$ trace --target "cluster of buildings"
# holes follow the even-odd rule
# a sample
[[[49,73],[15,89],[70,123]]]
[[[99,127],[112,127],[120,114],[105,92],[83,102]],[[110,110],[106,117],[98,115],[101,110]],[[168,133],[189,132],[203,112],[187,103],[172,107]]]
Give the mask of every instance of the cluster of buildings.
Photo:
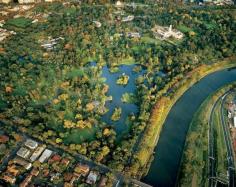
[[[48,50],[52,50],[54,47],[58,42],[58,41],[63,40],[65,39],[63,37],[59,37],[57,38],[51,38],[53,39],[49,38],[48,40],[44,41],[39,41],[41,44],[42,42],[41,47],[42,47]]]
[[[168,38],[172,37],[176,39],[181,40],[184,36],[185,35],[181,32],[177,30],[172,28],[172,25],[168,26],[170,27],[165,27],[157,25],[153,28],[152,27],[152,31],[155,38],[162,40],[168,39]]]
[[[234,102],[230,102],[228,105],[228,118],[231,119],[232,119],[231,127],[232,127],[236,128],[236,104]]]
[[[57,151],[49,150],[46,145],[37,142],[37,141],[30,139],[26,139],[16,152],[12,155],[3,171],[0,170],[0,180],[4,181],[6,184],[15,185],[22,187],[26,187],[34,184],[37,180],[36,184],[40,183],[40,181],[47,181],[47,184],[52,183],[50,184],[57,185],[67,187],[72,187],[78,185],[78,183],[85,183],[92,186],[95,185],[99,187],[105,187],[107,183],[108,178],[104,175],[90,167],[89,165],[78,162],[72,157],[65,154],[60,155]],[[9,140],[2,136],[1,136],[2,139]]]

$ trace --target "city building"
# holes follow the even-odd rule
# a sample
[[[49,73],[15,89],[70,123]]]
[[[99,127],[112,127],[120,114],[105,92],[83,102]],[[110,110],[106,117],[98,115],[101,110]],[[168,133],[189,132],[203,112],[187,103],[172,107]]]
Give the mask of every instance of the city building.
[[[30,161],[33,162],[40,156],[46,147],[47,146],[44,145],[37,147],[35,151],[33,153],[30,158]]]
[[[45,149],[41,156],[40,155],[39,162],[43,163],[44,162],[49,158],[50,158],[51,154],[52,156],[52,151],[48,149]]]
[[[28,148],[22,147],[17,151],[17,155],[20,157],[25,159],[29,157],[30,153],[30,150],[26,149]]]
[[[173,37],[179,40],[183,38],[184,34],[179,31],[175,29],[172,28],[172,25],[168,26],[170,27],[165,27],[156,25],[153,29],[152,27],[152,31],[155,37],[155,38],[163,40],[167,39],[171,37]]]
[[[29,139],[27,139],[25,143],[25,146],[31,149],[36,149],[38,147],[38,143],[36,141]]]
[[[19,157],[17,157],[13,159],[13,163],[23,166],[26,170],[29,170],[32,166],[32,164],[23,159]]]

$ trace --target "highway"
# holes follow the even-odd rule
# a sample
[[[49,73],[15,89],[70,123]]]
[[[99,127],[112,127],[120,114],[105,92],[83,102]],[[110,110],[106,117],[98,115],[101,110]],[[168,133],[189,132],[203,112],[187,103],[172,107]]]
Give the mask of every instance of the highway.
[[[223,105],[225,101],[225,97],[222,98],[221,107],[221,121],[223,128],[224,136],[226,144],[227,150],[227,159],[228,167],[229,181],[229,185],[230,187],[234,187],[235,185],[235,169],[234,158],[234,154],[232,146],[232,142],[231,139],[229,126],[225,120],[224,115],[224,110]],[[226,96],[228,93],[224,95]]]

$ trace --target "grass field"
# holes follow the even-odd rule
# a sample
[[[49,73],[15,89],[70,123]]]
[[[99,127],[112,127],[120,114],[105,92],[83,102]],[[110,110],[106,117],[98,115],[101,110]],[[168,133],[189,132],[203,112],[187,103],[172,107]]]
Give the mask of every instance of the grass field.
[[[31,25],[32,20],[27,18],[21,17],[18,18],[10,19],[5,23],[8,25],[20,28],[25,28]]]
[[[95,128],[90,128],[92,129],[86,128],[82,129],[78,129],[72,130],[72,131],[69,136],[64,139],[66,140],[64,140],[66,144],[69,143],[80,144],[86,141],[91,141],[95,139],[95,134],[97,129]]]

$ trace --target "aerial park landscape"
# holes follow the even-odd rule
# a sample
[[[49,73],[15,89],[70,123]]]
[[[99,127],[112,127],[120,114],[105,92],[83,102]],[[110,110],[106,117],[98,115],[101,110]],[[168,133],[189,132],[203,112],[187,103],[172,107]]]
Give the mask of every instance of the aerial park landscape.
[[[66,187],[75,186],[132,186],[152,187],[193,186],[235,186],[236,118],[236,9],[233,1],[166,1],[145,0],[129,1],[92,0],[78,1],[46,1],[22,0],[16,1],[0,0],[0,153],[0,186],[62,186]]]

